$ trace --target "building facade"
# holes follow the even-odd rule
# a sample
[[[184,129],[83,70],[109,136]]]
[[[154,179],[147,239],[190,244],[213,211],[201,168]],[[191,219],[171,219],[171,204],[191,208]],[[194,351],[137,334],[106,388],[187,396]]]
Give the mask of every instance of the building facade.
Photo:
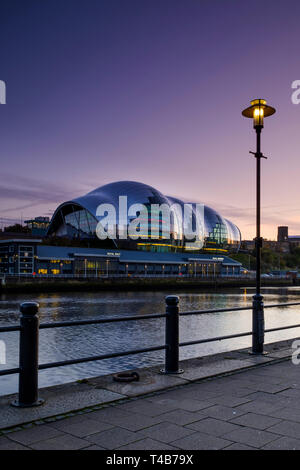
[[[277,239],[280,244],[284,246],[284,245],[288,245],[290,251],[290,248],[296,248],[300,247],[300,235],[289,235],[288,230],[288,226],[279,226],[278,229],[278,234]]]
[[[43,245],[42,240],[32,239],[10,239],[8,240],[0,240],[0,275],[4,276],[43,277],[65,277],[98,278],[117,276],[125,277],[136,276],[158,276],[169,277],[173,276],[208,277],[240,276],[242,267],[240,263],[222,255],[179,253],[158,253],[129,250],[113,250],[67,246],[55,246]]]

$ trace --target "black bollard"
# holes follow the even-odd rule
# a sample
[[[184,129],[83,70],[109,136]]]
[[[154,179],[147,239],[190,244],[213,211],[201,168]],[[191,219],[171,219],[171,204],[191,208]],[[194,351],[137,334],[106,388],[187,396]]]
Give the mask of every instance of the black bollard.
[[[19,398],[10,404],[16,407],[31,407],[38,406],[44,403],[44,400],[38,398],[38,361],[39,339],[39,319],[38,314],[39,304],[35,302],[25,302],[20,305],[20,313],[21,311],[20,324],[21,328],[20,333],[19,360],[19,366],[20,370],[19,377]]]
[[[165,300],[166,302],[166,321],[165,338],[166,342],[165,365],[165,369],[161,370],[162,373],[169,374],[178,374],[183,373],[183,369],[179,369],[179,306],[178,308],[179,300],[179,296],[167,296]]]

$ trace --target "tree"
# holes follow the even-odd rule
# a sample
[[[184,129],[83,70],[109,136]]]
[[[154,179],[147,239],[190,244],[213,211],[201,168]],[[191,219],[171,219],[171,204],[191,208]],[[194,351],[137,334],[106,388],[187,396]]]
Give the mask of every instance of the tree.
[[[4,227],[4,232],[11,232],[26,233],[30,233],[30,229],[27,227],[20,224],[15,224],[10,226]]]

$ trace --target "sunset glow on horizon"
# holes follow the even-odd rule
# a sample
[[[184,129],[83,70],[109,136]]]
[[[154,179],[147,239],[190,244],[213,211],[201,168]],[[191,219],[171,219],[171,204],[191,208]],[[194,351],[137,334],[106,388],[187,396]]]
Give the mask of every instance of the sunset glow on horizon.
[[[1,187],[0,227],[37,216],[51,216],[58,204],[82,195],[104,184],[121,180],[140,181],[156,188],[164,194],[203,203],[214,208],[240,228],[243,240],[255,237],[255,160],[249,151],[255,151],[255,133],[250,119],[244,119],[241,113],[256,98],[266,98],[268,105],[276,107],[276,114],[265,120],[262,136],[262,152],[269,158],[262,161],[262,237],[276,240],[278,225],[288,225],[290,235],[300,235],[299,150],[300,106],[292,102],[293,82],[300,78],[299,55],[299,25],[300,3],[295,0],[279,1],[197,0],[154,0],[150,2],[134,0],[102,0],[26,1],[14,0],[0,7],[0,39],[3,46],[0,53],[0,78],[6,85],[6,104],[0,104]]]

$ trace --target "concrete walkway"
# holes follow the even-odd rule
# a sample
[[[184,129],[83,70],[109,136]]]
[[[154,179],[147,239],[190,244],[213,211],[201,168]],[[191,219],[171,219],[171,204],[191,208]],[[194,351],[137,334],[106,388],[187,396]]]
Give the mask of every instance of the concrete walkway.
[[[283,362],[270,364],[265,366],[202,382],[183,385],[171,390],[151,394],[144,397],[130,399],[125,402],[104,407],[96,411],[82,411],[63,419],[46,419],[47,423],[29,425],[24,429],[9,432],[0,437],[0,450],[9,449],[64,449],[72,450],[79,449],[102,450],[106,449],[135,450],[179,450],[224,449],[228,450],[249,449],[300,449],[300,366],[293,365],[290,359]]]

